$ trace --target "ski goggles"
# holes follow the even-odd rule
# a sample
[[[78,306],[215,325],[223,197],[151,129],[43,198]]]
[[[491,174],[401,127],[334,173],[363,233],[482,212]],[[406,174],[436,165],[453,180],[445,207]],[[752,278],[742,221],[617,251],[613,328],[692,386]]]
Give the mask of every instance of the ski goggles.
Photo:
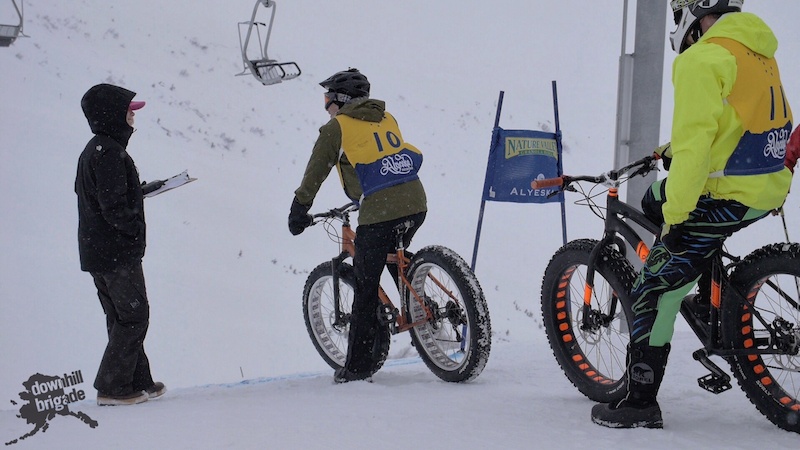
[[[334,102],[338,102],[343,104],[351,100],[351,96],[345,94],[329,91],[324,94],[325,110],[327,111]]]

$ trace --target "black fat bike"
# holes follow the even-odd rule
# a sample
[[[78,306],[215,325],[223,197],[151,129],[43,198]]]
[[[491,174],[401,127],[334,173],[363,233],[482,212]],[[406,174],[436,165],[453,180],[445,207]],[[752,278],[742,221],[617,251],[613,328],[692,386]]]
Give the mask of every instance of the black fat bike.
[[[625,362],[633,316],[629,294],[637,273],[624,254],[632,248],[643,262],[650,251],[642,238],[626,220],[637,223],[652,237],[660,232],[660,227],[647,219],[642,212],[618,199],[618,186],[630,177],[644,175],[656,169],[657,157],[649,156],[619,169],[596,176],[565,176],[532,182],[533,188],[552,187],[582,193],[584,200],[577,203],[588,205],[605,223],[602,239],[575,239],[559,249],[551,258],[544,274],[541,291],[542,316],[549,343],[562,370],[579,391],[594,401],[606,403],[620,400],[626,393]],[[780,428],[800,434],[800,243],[774,243],[755,250],[742,259],[721,250],[712,263],[711,301],[708,310],[699,315],[691,294],[683,300],[680,312],[704,346],[692,354],[711,373],[698,379],[699,386],[717,395],[731,388],[731,377],[711,360],[710,355],[720,357],[730,365],[731,372],[749,399],[763,415]],[[605,209],[594,203],[595,195],[582,189],[579,181],[607,187]]]

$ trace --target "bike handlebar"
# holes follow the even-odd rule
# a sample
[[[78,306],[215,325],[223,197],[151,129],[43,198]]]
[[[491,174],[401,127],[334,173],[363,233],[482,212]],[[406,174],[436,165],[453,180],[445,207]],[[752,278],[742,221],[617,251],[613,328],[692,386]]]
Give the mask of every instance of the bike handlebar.
[[[651,171],[654,167],[654,163],[658,158],[654,155],[650,155],[645,157],[619,169],[615,170],[596,176],[590,176],[586,175],[578,176],[573,176],[563,175],[559,177],[531,181],[531,188],[538,189],[553,187],[563,188],[576,181],[588,181],[597,184],[603,183],[607,181],[617,181],[620,177],[633,169],[637,169],[632,176],[639,175],[643,175]]]
[[[560,177],[535,180],[531,182],[531,187],[534,189],[539,189],[553,187],[562,187],[565,183],[564,176]]]
[[[350,212],[358,211],[360,205],[356,201],[352,201],[338,208],[333,208],[328,211],[320,213],[314,214],[312,216],[313,219],[322,219],[336,218],[341,220],[345,220],[349,215]],[[315,220],[314,224],[320,221]]]

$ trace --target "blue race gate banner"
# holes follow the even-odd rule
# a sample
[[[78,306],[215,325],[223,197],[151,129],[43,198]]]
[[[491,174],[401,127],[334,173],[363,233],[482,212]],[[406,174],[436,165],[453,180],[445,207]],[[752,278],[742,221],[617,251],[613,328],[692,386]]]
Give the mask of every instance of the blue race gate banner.
[[[530,130],[504,130],[498,126],[503,103],[504,91],[500,92],[491,143],[477,226],[471,269],[475,270],[486,201],[524,203],[543,203],[560,202],[563,243],[567,244],[566,216],[563,192],[557,188],[541,189],[531,189],[531,182],[536,179],[555,178],[562,175],[562,143],[558,107],[556,82],[552,81],[555,124],[555,133]]]
[[[559,195],[550,195],[558,191],[557,188],[542,189],[531,189],[531,181],[537,179],[554,178],[558,176],[559,147],[557,134],[530,130],[506,130],[498,127],[493,130],[493,139],[488,162],[483,195],[483,200],[488,201],[524,203],[543,203],[560,201]]]

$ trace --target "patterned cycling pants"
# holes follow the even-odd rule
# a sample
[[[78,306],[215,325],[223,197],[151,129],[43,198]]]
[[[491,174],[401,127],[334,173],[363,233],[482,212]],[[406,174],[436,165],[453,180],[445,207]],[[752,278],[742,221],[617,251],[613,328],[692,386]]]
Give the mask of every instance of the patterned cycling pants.
[[[675,322],[682,299],[694,285],[700,275],[711,270],[711,263],[727,237],[767,215],[769,211],[755,210],[733,200],[716,200],[709,197],[701,197],[684,226],[680,241],[688,251],[679,255],[670,254],[658,238],[632,288],[634,323],[631,333],[631,343],[648,342],[650,346],[660,347],[671,341]],[[654,182],[642,200],[642,208],[646,215],[656,223],[663,223],[661,208],[666,199],[665,194],[666,179]]]

